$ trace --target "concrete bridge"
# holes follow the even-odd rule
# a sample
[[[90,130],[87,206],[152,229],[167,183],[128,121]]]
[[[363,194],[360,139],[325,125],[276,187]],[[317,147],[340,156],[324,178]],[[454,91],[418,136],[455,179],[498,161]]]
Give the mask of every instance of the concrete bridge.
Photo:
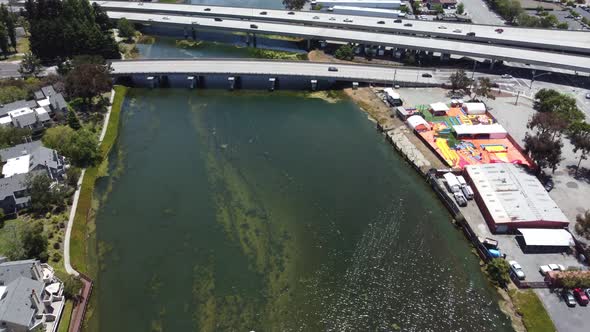
[[[309,26],[391,33],[406,35],[427,36],[452,40],[514,46],[563,52],[590,54],[590,32],[548,29],[482,25],[436,21],[410,20],[404,19],[397,23],[392,18],[384,18],[337,14],[315,11],[293,11],[201,5],[169,4],[163,3],[107,1],[97,1],[105,10],[115,12],[140,13],[154,14],[159,16],[174,15],[193,17],[215,18],[252,21],[259,22],[271,22],[286,25]],[[473,36],[466,35],[473,32]]]
[[[495,61],[507,61],[582,72],[590,72],[590,56],[575,54],[564,54],[542,50],[521,48],[483,43],[478,43],[437,38],[428,38],[379,32],[373,32],[335,28],[308,26],[279,23],[258,22],[254,23],[250,21],[176,15],[163,16],[160,14],[107,11],[109,17],[116,20],[124,17],[135,23],[173,27],[184,29],[186,35],[196,36],[199,30],[208,30],[236,32],[246,32],[254,41],[257,34],[268,34],[290,36],[302,38],[309,40],[326,40],[374,45],[429,52],[437,52],[447,57],[452,54],[482,59],[490,59],[492,67]]]
[[[348,82],[346,86],[356,86],[362,83],[374,83],[405,86],[439,86],[448,81],[453,70],[443,71],[429,69],[425,70],[418,68],[400,68],[368,65],[359,65],[324,63],[297,61],[255,60],[232,59],[164,59],[160,60],[133,60],[111,61],[112,74],[115,79],[130,78],[136,83],[155,87],[166,81],[174,81],[175,85],[194,88],[207,85],[211,82],[217,86],[224,86],[230,88],[238,88],[241,83],[258,87],[263,86],[273,90],[279,86],[286,87],[290,85],[312,89],[320,89],[336,83]]]

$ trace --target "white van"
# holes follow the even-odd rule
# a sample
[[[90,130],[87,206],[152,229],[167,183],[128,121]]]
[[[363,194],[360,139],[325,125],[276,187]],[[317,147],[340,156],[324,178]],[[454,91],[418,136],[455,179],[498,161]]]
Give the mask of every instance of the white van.
[[[466,186],[467,184],[467,183],[464,177],[460,175],[456,177],[458,178],[457,179],[459,183],[461,186],[462,187]]]
[[[463,194],[468,200],[472,200],[474,195],[474,193],[472,189],[469,185],[466,185],[462,186],[461,190]]]
[[[454,174],[449,172],[444,174],[443,177],[446,182],[447,187],[450,193],[460,193],[461,191],[461,186],[457,178]]]

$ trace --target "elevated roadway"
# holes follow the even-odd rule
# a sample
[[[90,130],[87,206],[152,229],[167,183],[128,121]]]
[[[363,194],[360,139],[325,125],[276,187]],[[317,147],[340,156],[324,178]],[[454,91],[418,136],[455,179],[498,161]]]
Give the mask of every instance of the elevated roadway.
[[[385,33],[349,30],[334,28],[307,26],[262,22],[255,22],[239,20],[217,19],[206,17],[197,17],[174,15],[163,16],[158,14],[107,11],[108,16],[112,19],[119,19],[124,17],[133,22],[146,24],[167,26],[199,30],[223,30],[233,32],[240,32],[281,35],[312,39],[329,40],[367,44],[450,54],[501,61],[508,61],[585,72],[590,71],[590,57],[581,55],[563,54],[539,50],[525,49],[513,47],[434,38],[425,38]]]
[[[367,65],[338,64],[297,61],[254,60],[234,59],[159,59],[157,60],[124,60],[111,62],[113,76],[148,75],[172,75],[176,74],[199,75],[256,75],[272,77],[280,76],[301,77],[356,82],[379,83],[410,82],[436,85],[448,82],[450,75],[455,71],[442,71],[429,69],[423,70],[419,68],[401,68]],[[334,67],[338,71],[330,71],[329,67]]]
[[[315,11],[310,12],[214,6],[173,4],[138,2],[104,1],[97,1],[106,11],[161,14],[161,16],[172,15],[242,19],[252,21],[305,25],[321,27],[344,28],[354,30],[362,30],[376,32],[384,32],[423,36],[434,36],[447,39],[473,41],[503,45],[590,54],[590,32],[525,28],[444,22],[436,21],[412,20],[403,19],[401,23],[395,23],[394,19],[335,14]],[[467,36],[467,33],[475,33],[475,36]],[[503,29],[500,34],[497,29]]]

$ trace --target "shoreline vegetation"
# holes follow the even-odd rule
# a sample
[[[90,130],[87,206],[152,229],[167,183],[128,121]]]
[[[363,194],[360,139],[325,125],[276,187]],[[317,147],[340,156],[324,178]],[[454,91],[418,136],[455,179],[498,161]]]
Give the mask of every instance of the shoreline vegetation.
[[[223,43],[206,41],[196,41],[184,39],[180,40],[176,40],[176,47],[184,49],[198,49],[214,47],[223,49],[225,48],[229,50],[242,50],[246,52],[248,56],[255,58],[264,59],[291,60],[308,60],[307,53],[299,53],[287,51],[265,49],[250,47],[243,47],[241,46]]]
[[[107,157],[118,135],[119,123],[121,108],[127,92],[129,88],[122,86],[114,86],[115,95],[107,128],[106,134],[100,146],[100,154],[102,158],[101,164],[87,169],[82,183],[80,195],[74,219],[71,236],[71,247],[70,252],[72,265],[76,270],[89,276],[94,279],[96,277],[99,263],[97,259],[88,259],[91,258],[97,258],[97,248],[92,244],[96,244],[94,219],[96,212],[97,206],[93,197],[96,180],[104,175],[105,165],[108,161]]]

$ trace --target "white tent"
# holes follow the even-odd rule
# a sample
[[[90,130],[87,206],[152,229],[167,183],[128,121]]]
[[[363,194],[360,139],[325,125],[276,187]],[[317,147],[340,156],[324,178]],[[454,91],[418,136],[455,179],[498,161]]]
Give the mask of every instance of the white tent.
[[[449,110],[448,106],[444,103],[442,102],[438,102],[436,103],[430,104],[430,108],[433,114],[436,115],[446,115],[446,111],[447,113]]]
[[[407,122],[410,127],[414,130],[419,131],[428,130],[432,129],[430,125],[425,119],[418,115],[414,115],[409,117],[408,116]]]
[[[561,246],[559,247],[574,246],[574,241],[571,234],[567,230],[563,229],[545,229],[523,228],[519,228],[518,230],[522,235],[527,246]]]
[[[504,127],[497,123],[492,124],[488,125],[479,124],[475,125],[457,125],[453,126],[453,129],[456,133],[458,138],[473,138],[477,137],[486,136],[486,138],[505,138],[508,134]]]
[[[465,103],[462,105],[463,109],[468,113],[466,114],[474,115],[485,114],[486,112],[486,107],[484,103],[479,102],[477,103]]]

